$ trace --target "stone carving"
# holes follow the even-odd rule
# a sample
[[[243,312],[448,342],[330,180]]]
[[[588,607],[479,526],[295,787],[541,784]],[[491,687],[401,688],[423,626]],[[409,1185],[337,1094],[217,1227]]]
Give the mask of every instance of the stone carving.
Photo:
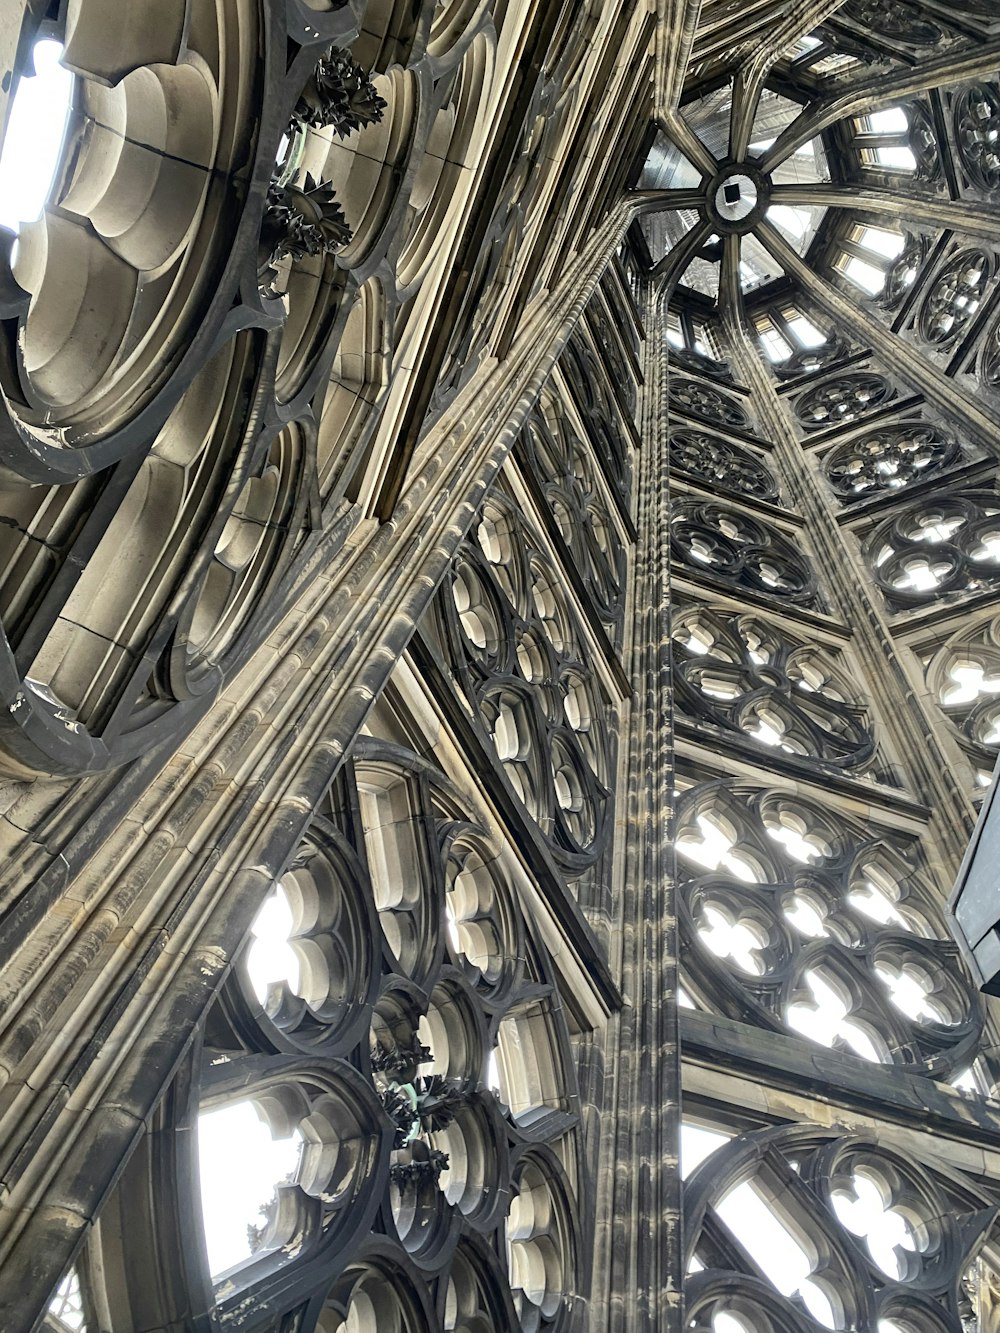
[[[285,259],[299,261],[308,256],[331,255],[351,241],[352,233],[342,209],[330,187],[315,181],[307,174],[300,186],[293,181],[283,185],[273,182],[269,189],[261,229],[261,251],[260,270],[262,282],[269,285],[276,279],[278,265]]]
[[[318,62],[294,109],[292,127],[299,123],[315,128],[332,127],[342,139],[355,131],[382,120],[387,103],[377,92],[370,78],[349,52],[332,46]]]

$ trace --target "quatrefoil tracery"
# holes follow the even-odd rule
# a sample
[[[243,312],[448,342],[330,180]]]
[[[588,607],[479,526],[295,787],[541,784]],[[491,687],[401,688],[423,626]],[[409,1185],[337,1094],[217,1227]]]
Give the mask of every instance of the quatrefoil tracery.
[[[866,543],[866,552],[876,579],[892,605],[914,605],[951,595],[955,596],[991,585],[1000,571],[1000,499],[983,491],[958,491],[914,505],[878,527]]]
[[[971,1260],[985,1245],[991,1255],[996,1242],[996,1204],[979,1185],[940,1162],[922,1160],[873,1136],[804,1125],[749,1131],[704,1158],[685,1184],[685,1243],[688,1328],[713,1328],[720,1313],[736,1318],[740,1327],[774,1333],[804,1333],[819,1326],[865,1330],[905,1328],[916,1333],[963,1333],[973,1312],[964,1287]]]
[[[706,784],[690,789],[681,800],[678,827],[682,925],[687,939],[689,973],[708,1000],[736,1016],[772,1029],[800,1031],[811,1038],[872,1060],[939,1074],[961,1068],[977,1045],[982,1022],[978,999],[966,979],[928,889],[897,847],[799,797]]]

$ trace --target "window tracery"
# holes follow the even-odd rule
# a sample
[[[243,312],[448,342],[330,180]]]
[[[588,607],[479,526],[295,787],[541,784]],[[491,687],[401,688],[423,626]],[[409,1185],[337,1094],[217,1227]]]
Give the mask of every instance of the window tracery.
[[[853,144],[863,168],[912,174],[914,180],[933,181],[940,177],[942,168],[933,121],[926,107],[918,102],[907,102],[898,106],[870,112],[854,120]]]
[[[797,1032],[833,1049],[939,1076],[961,1070],[976,1053],[983,1022],[979,998],[967,980],[934,899],[914,863],[916,849],[793,794],[735,786],[729,781],[698,784],[682,795],[679,806],[677,843],[681,897],[681,920],[689,975],[698,988],[731,1015],[773,1030]]]
[[[702,419],[723,427],[746,429],[750,424],[749,416],[739,401],[732,396],[717,389],[713,386],[691,379],[672,377],[669,386],[669,398],[671,406],[679,412]]]
[[[721,437],[707,433],[683,430],[673,432],[669,442],[671,463],[675,469],[712,486],[772,503],[780,502],[777,483],[767,463],[751,451]]]
[[[402,750],[366,741],[326,811],[314,815],[301,848],[260,913],[208,1024],[198,1100],[202,1179],[199,1206],[210,1254],[228,1244],[223,1261],[211,1263],[215,1308],[222,1319],[251,1302],[268,1317],[306,1301],[320,1311],[317,1329],[427,1329],[437,1326],[432,1285],[439,1276],[445,1327],[472,1333],[483,1326],[546,1333],[564,1331],[582,1279],[577,1110],[567,1035],[551,967],[518,903],[504,854],[476,822],[466,817],[463,798],[435,769]],[[425,923],[416,934],[400,931],[394,919],[402,910]],[[322,1032],[295,1021],[322,1008]],[[250,1189],[236,1188],[233,1172],[246,1176]],[[220,1202],[230,1236],[220,1232]],[[282,895],[290,911],[274,910]]]
[[[621,538],[597,478],[591,451],[583,441],[577,438],[558,401],[553,397],[543,397],[543,410],[535,413],[525,432],[524,439],[531,463],[542,481],[561,536],[603,619],[611,624],[616,635],[622,607],[625,572],[625,553]]]
[[[685,1183],[685,1225],[689,1327],[794,1333],[813,1327],[903,1329],[919,1333],[963,1333],[979,1313],[979,1293],[992,1280],[975,1268],[977,1261],[993,1274],[996,1250],[995,1201],[982,1185],[934,1160],[923,1161],[869,1134],[847,1134],[817,1126],[803,1125],[758,1130],[743,1134],[706,1156]]]
[[[185,26],[173,15],[146,31],[129,19],[112,35],[98,0],[82,0],[45,31],[64,41],[78,108],[69,116],[46,208],[2,244],[9,353],[0,376],[10,427],[0,434],[4,491],[3,601],[10,610],[6,749],[30,771],[79,773],[123,763],[184,726],[265,632],[289,570],[322,531],[335,549],[360,517],[343,502],[369,501],[379,462],[369,452],[401,323],[394,318],[398,297],[415,295],[428,270],[428,250],[452,201],[492,66],[493,27],[482,3],[419,13],[394,4],[363,16],[337,6],[288,7],[296,54],[273,51],[253,3],[213,0],[197,24]],[[434,102],[417,117],[418,74],[425,45],[436,60]],[[145,107],[174,107],[150,129],[128,130]],[[22,15],[22,52],[37,37],[38,6]],[[246,182],[266,178],[273,184],[269,206]],[[258,263],[266,270],[263,295],[257,293]]]
[[[961,161],[971,180],[979,189],[990,192],[1000,188],[1000,92],[994,84],[978,83],[965,90],[954,99],[952,116],[956,143]]]
[[[914,422],[885,429],[847,442],[831,451],[824,461],[824,469],[835,492],[846,501],[867,498],[911,485],[950,466],[962,456],[957,440],[935,426]]]
[[[1000,747],[1000,618],[994,617],[971,628],[963,628],[949,638],[927,665],[927,682],[933,696],[974,764],[988,771],[994,767]]]
[[[918,605],[946,597],[954,597],[991,585],[1000,570],[1000,499],[985,491],[959,491],[917,503],[879,526],[866,543],[866,554],[878,584],[892,606]]]
[[[865,705],[837,653],[797,637],[757,614],[738,614],[708,607],[691,607],[675,612],[672,632],[674,672],[679,705],[682,713],[786,754],[806,757],[834,770],[851,771],[867,766],[875,752],[875,738]]]
[[[678,562],[698,574],[709,574],[735,587],[746,589],[791,603],[809,605],[817,602],[817,588],[812,570],[800,551],[771,525],[722,504],[679,499],[672,506],[671,545]]]
[[[906,295],[915,283],[928,253],[929,245],[926,237],[915,235],[907,231],[904,234],[904,245],[887,270],[884,287],[877,303],[884,309],[893,310],[901,305]]]
[[[854,372],[827,379],[799,395],[795,401],[795,412],[798,419],[807,430],[827,429],[854,421],[894,398],[894,391],[889,381],[883,376],[869,372]]]
[[[934,280],[921,306],[918,321],[919,334],[925,341],[941,347],[951,347],[967,329],[981,306],[988,285],[994,273],[997,262],[983,249],[966,249],[951,258]]]
[[[455,564],[450,595],[439,600],[450,656],[465,693],[517,797],[548,840],[561,864],[576,874],[598,857],[606,835],[612,755],[609,735],[614,717],[587,657],[575,616],[566,599],[560,578],[524,518],[505,495],[496,491],[483,508],[480,523]]]

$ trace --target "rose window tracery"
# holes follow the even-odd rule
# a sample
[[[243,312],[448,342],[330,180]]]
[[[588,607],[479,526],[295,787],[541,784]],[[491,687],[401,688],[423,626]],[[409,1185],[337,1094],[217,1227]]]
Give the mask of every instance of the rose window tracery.
[[[858,419],[891,399],[894,390],[884,377],[871,373],[857,372],[827,380],[799,396],[795,402],[796,417],[809,430],[825,429],[845,424]]]
[[[921,1159],[880,1137],[805,1124],[755,1130],[739,1135],[704,1157],[685,1183],[685,1249],[688,1327],[798,1333],[817,1328],[902,1329],[916,1333],[963,1333],[978,1325],[976,1294],[966,1280],[978,1253],[990,1271],[996,1243],[996,1204],[981,1182],[950,1168],[943,1160]]]
[[[973,182],[983,190],[992,191],[1000,187],[1000,91],[993,85],[979,83],[961,93],[954,102],[953,119],[956,140],[961,160]]]
[[[989,586],[1000,572],[1000,500],[988,492],[960,492],[921,502],[879,526],[866,543],[866,553],[877,582],[892,604],[902,606],[922,604],[946,596],[955,596]]]
[[[675,431],[670,438],[670,459],[673,467],[711,485],[773,503],[779,501],[777,484],[766,462],[748,450],[714,435],[691,431]]]
[[[672,632],[674,668],[678,700],[682,713],[782,753],[806,757],[838,770],[855,770],[867,764],[876,752],[872,727],[863,702],[845,670],[830,651],[790,635],[756,615],[740,615],[699,607],[675,611]]]
[[[677,411],[710,421],[724,427],[747,429],[750,423],[748,415],[738,400],[708,384],[691,379],[672,377],[669,386],[669,398],[671,406]]]
[[[577,1104],[569,1064],[569,1044],[552,968],[518,902],[507,854],[464,812],[465,800],[434,767],[396,747],[365,741],[322,812],[316,812],[291,867],[273,888],[207,1022],[195,1121],[200,1149],[200,1193],[195,1194],[217,1320],[244,1310],[282,1311],[309,1291],[324,1304],[318,1327],[369,1329],[430,1329],[428,1297],[437,1278],[447,1293],[447,1328],[564,1333],[582,1281]],[[425,926],[413,951],[402,949],[378,880],[386,874],[407,879],[407,892]],[[182,1124],[178,1168],[182,1191],[195,1178],[192,1136]],[[406,798],[378,807],[363,798],[367,790],[391,792],[403,786]]]
[[[582,645],[580,631],[558,574],[525,519],[505,496],[496,492],[484,507],[479,524],[455,564],[449,595],[438,600],[452,659],[465,693],[478,714],[486,741],[496,755],[514,792],[566,867],[578,872],[598,855],[606,832],[612,764],[609,731],[613,716]]]
[[[911,485],[947,467],[960,457],[960,448],[956,441],[936,427],[915,423],[891,428],[848,442],[831,451],[824,463],[824,469],[835,491],[846,500],[866,498]]]
[[[813,1041],[881,1063],[891,1063],[938,1076],[962,1069],[976,1049],[983,1022],[978,998],[965,975],[931,892],[913,863],[914,849],[796,795],[735,786],[731,783],[700,783],[680,799],[677,845],[688,975],[705,996],[732,1016],[774,1030],[799,1033]]]
[[[671,544],[677,560],[691,571],[712,575],[731,585],[790,602],[806,604],[815,603],[817,595],[814,577],[803,555],[770,525],[723,505],[684,500],[675,502],[672,508]]]
[[[933,283],[921,307],[919,318],[919,330],[922,337],[928,342],[945,347],[949,346],[961,336],[981,306],[987,285],[993,275],[994,263],[984,251],[970,249],[962,252],[949,261]]]

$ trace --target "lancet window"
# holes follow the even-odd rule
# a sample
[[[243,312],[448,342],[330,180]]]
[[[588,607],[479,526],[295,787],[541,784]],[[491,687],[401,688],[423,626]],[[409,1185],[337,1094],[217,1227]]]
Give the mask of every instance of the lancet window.
[[[861,167],[875,171],[909,175],[918,180],[935,180],[941,173],[941,164],[933,122],[928,109],[918,102],[910,102],[900,105],[871,111],[854,119],[852,143]]]
[[[966,1068],[977,1054],[983,1020],[979,997],[968,980],[919,865],[917,846],[852,820],[795,793],[736,786],[730,780],[695,785],[680,800],[677,841],[682,922],[689,982],[708,1002],[734,1017],[777,1031],[796,1032],[813,1041],[878,1062],[945,1077]]]
[[[833,262],[834,270],[848,279],[852,286],[873,297],[881,294],[885,288],[890,270],[907,245],[903,232],[860,222],[850,224],[840,242]]]
[[[871,721],[850,669],[839,652],[800,637],[758,614],[741,614],[718,607],[682,606],[674,612],[672,634],[677,701],[682,715],[782,755],[804,757],[824,768],[846,772],[861,770],[873,759],[876,747]]]

